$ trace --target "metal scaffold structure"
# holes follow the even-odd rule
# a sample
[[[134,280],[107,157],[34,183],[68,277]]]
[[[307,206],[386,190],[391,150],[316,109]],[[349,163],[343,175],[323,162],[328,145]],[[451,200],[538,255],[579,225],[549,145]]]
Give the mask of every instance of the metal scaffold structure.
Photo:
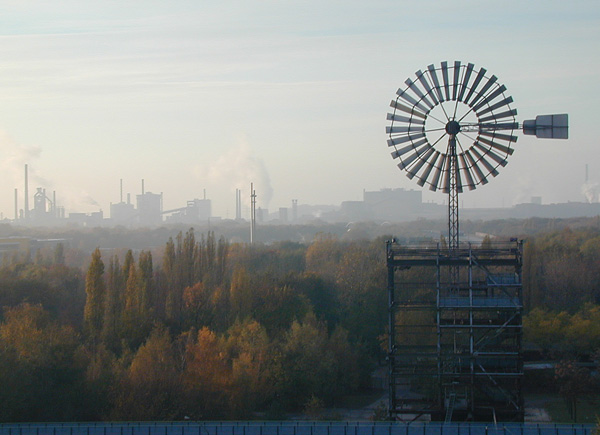
[[[524,410],[521,388],[523,369],[521,345],[522,323],[522,242],[514,240],[509,243],[485,243],[480,247],[459,242],[459,194],[487,184],[514,152],[518,131],[541,138],[568,139],[568,114],[541,115],[521,123],[517,122],[513,100],[496,76],[470,63],[444,61],[438,66],[432,64],[405,81],[406,86],[398,89],[386,119],[391,122],[386,128],[392,158],[398,161],[398,167],[419,185],[448,194],[448,239],[444,246],[404,247],[391,240],[387,246],[389,309],[389,409],[389,419],[417,419],[424,415],[434,420],[524,421]]]
[[[522,391],[523,363],[521,347],[522,327],[522,241],[513,241],[501,243],[487,243],[482,246],[462,244],[450,254],[446,246],[402,246],[393,240],[387,244],[387,259],[389,306],[389,411],[391,420],[414,420],[424,417],[439,421],[467,420],[480,421],[523,421],[524,409]]]

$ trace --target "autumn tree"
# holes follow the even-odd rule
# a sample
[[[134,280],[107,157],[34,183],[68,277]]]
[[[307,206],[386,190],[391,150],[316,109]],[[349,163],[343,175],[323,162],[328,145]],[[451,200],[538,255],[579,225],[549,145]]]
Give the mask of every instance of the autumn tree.
[[[138,268],[134,263],[130,263],[130,266],[125,287],[124,302],[122,317],[122,338],[134,349],[138,347],[146,338],[150,331],[153,320],[151,313],[150,301],[151,275],[151,257],[148,259],[142,252]]]
[[[325,279],[335,279],[338,264],[343,254],[343,245],[338,241],[336,237],[330,234],[319,233],[315,237],[315,239],[306,250],[306,270],[317,274]]]
[[[231,389],[231,367],[227,358],[223,341],[212,331],[208,327],[204,327],[198,331],[196,338],[188,344],[186,351],[186,363],[182,378],[187,398],[186,402],[189,406],[185,413],[194,419],[214,418],[227,418],[229,409],[228,402]]]
[[[120,335],[122,326],[123,299],[124,289],[124,278],[118,257],[115,254],[110,260],[107,274],[106,285],[106,292],[104,314],[102,337],[104,343],[111,349],[115,350],[118,348]]]
[[[181,417],[180,405],[181,401],[179,382],[179,376],[172,341],[167,329],[158,326],[151,333],[146,341],[136,352],[130,365],[126,370],[121,381],[114,409],[110,417],[119,420],[174,420]]]
[[[227,331],[225,345],[228,357],[231,362],[231,394],[229,402],[233,418],[248,418],[252,411],[263,409],[274,393],[274,360],[273,356],[274,348],[269,339],[266,329],[255,320],[248,319],[242,322],[237,322]]]
[[[51,318],[50,314],[40,306],[24,303],[5,310],[4,321],[0,326],[0,381],[3,386],[0,396],[3,400],[0,409],[0,418],[4,421],[32,421],[72,420],[83,414],[89,402],[86,401],[87,394],[83,380],[85,368],[75,354],[79,344],[77,335],[71,327],[61,325]],[[8,397],[2,397],[7,392]]]
[[[100,248],[96,248],[92,255],[92,259],[87,272],[85,285],[86,295],[86,302],[84,310],[84,324],[87,332],[92,339],[96,340],[99,336],[102,330],[105,304],[104,264],[101,258]]]
[[[285,336],[281,351],[280,371],[278,375],[279,400],[284,400],[286,406],[297,409],[302,407],[313,395],[329,403],[339,392],[334,385],[339,379],[337,375],[338,370],[336,356],[331,349],[327,327],[324,323],[317,320],[313,313],[309,313],[302,321],[294,321]]]
[[[210,316],[209,311],[211,299],[209,294],[203,282],[198,282],[192,286],[184,288],[183,296],[185,325],[188,327],[196,327],[207,326]]]

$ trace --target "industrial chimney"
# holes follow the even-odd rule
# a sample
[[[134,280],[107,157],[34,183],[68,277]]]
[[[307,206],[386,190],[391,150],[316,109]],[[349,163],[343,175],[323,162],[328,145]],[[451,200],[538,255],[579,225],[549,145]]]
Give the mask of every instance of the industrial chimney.
[[[29,217],[29,213],[28,192],[28,166],[29,165],[25,164],[25,176],[24,197],[24,218],[27,220]]]

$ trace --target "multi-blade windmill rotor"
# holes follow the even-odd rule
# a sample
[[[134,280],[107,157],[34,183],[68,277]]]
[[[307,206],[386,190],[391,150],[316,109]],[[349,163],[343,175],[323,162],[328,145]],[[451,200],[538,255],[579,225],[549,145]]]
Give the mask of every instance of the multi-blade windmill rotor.
[[[512,107],[513,99],[495,75],[489,75],[485,68],[476,68],[472,63],[464,64],[456,60],[452,65],[442,61],[439,67],[430,64],[425,71],[420,70],[415,73],[415,78],[405,80],[405,87],[398,89],[396,98],[390,104],[393,110],[386,116],[390,123],[387,127],[388,146],[393,148],[392,157],[399,161],[398,167],[406,172],[409,179],[416,179],[419,186],[427,184],[432,192],[440,189],[449,195],[449,248],[458,247],[458,196],[465,188],[472,190],[481,185],[488,183],[490,176],[495,177],[500,167],[506,166],[508,157],[513,154],[518,130],[523,129],[524,134],[533,134],[541,138],[568,138],[568,118],[567,114],[538,116],[535,120],[524,121],[521,126],[516,120],[517,110]]]

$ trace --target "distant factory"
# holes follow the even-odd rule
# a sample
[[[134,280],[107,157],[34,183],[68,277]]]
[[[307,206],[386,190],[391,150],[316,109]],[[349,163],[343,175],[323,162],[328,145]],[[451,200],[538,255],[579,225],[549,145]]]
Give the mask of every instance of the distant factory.
[[[129,192],[124,198],[122,179],[120,183],[120,202],[110,204],[110,217],[105,218],[102,210],[90,213],[71,212],[65,215],[65,208],[57,204],[56,191],[49,195],[44,187],[37,187],[33,197],[33,208],[29,202],[28,168],[25,164],[23,208],[19,208],[18,192],[15,188],[14,220],[4,219],[4,221],[29,226],[60,226],[69,225],[87,227],[109,226],[150,227],[166,224],[177,224],[200,225],[220,220],[212,215],[212,204],[203,190],[203,199],[188,200],[183,207],[167,210],[163,209],[163,194],[145,191],[144,180],[141,180],[141,193],[135,195],[135,205]],[[270,213],[268,209],[254,206],[253,223],[276,225],[312,223],[316,220],[330,223],[367,221],[376,222],[405,222],[423,219],[446,219],[448,211],[447,205],[422,201],[422,191],[386,188],[378,191],[363,191],[363,199],[359,201],[344,201],[339,206],[298,204],[298,199],[291,200],[291,207],[281,207]],[[482,208],[460,208],[461,218],[473,220],[489,220],[515,218],[523,219],[535,217],[546,218],[563,218],[600,216],[600,204],[597,194],[586,181],[586,201],[554,204],[542,204],[542,197],[532,197],[530,202],[518,204],[512,207]],[[237,188],[235,199],[235,221],[245,222],[242,216],[242,191]]]
[[[120,202],[110,204],[110,218],[105,218],[102,210],[90,213],[73,212],[66,215],[64,207],[57,205],[56,192],[52,192],[52,199],[47,195],[45,187],[37,187],[33,199],[33,209],[29,204],[29,193],[28,166],[25,164],[24,181],[24,195],[23,208],[19,208],[18,195],[18,189],[15,188],[15,209],[13,222],[21,225],[34,226],[55,226],[68,224],[88,227],[121,225],[131,227],[148,227],[160,225],[164,222],[193,224],[204,223],[211,219],[211,202],[204,191],[204,198],[189,200],[185,207],[163,211],[163,195],[145,191],[143,179],[141,186],[141,193],[136,196],[136,205],[131,202],[131,194],[127,194],[127,201],[125,202],[123,196],[123,183],[120,179]]]

